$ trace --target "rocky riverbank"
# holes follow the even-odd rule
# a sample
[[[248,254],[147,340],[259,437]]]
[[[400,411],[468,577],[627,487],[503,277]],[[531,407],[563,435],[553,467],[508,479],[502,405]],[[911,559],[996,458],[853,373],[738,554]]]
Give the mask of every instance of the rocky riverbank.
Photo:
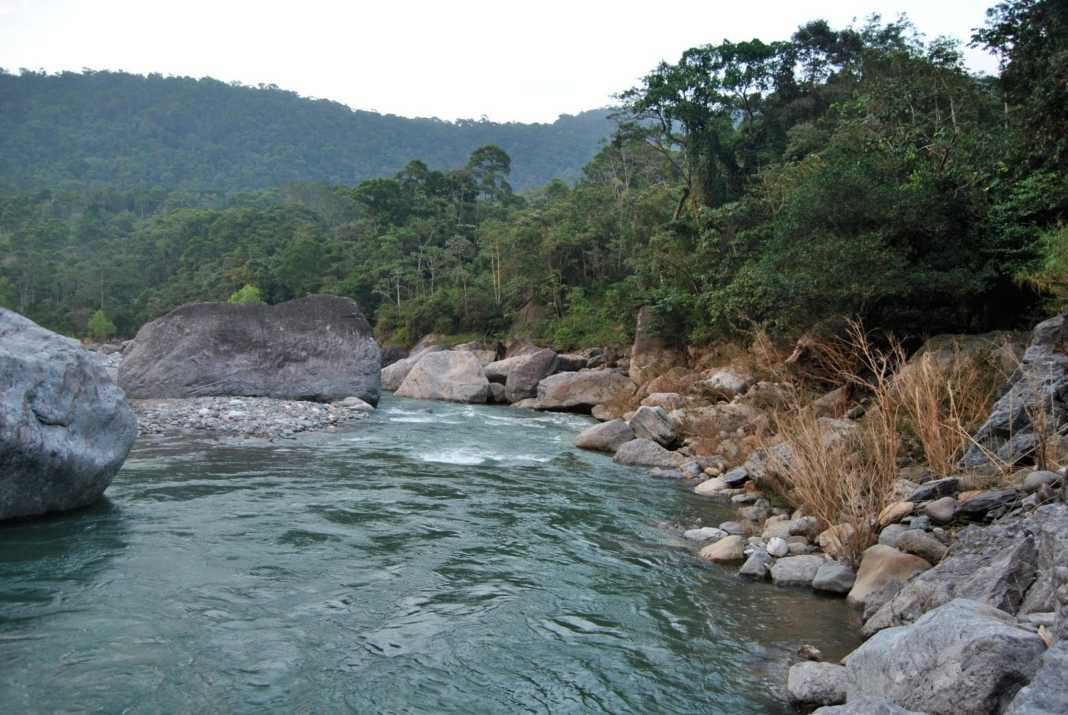
[[[737,517],[721,523],[680,525],[696,556],[749,578],[847,599],[869,640],[840,663],[819,663],[812,651],[800,655],[786,682],[788,697],[798,709],[832,713],[1006,713],[1036,715],[1068,712],[1065,664],[1068,633],[1068,506],[1063,501],[1065,474],[1028,465],[1060,461],[1067,451],[1068,333],[1063,315],[1037,326],[1025,351],[1017,336],[938,336],[917,352],[939,366],[961,361],[962,350],[983,355],[984,364],[1004,362],[1015,368],[990,374],[1001,394],[970,448],[952,474],[931,470],[913,434],[911,450],[886,463],[890,477],[877,509],[869,512],[860,534],[849,521],[819,518],[791,493],[797,464],[795,446],[777,430],[783,411],[809,415],[814,443],[850,445],[835,458],[852,459],[869,412],[879,415],[879,406],[841,384],[798,404],[796,375],[785,363],[760,370],[751,359],[716,361],[717,355],[684,354],[641,333],[628,354],[561,356],[543,348],[516,346],[509,354],[466,347],[450,350],[425,346],[383,373],[383,383],[415,398],[508,403],[517,407],[588,412],[601,421],[577,435],[576,446],[609,453],[617,463],[650,468],[651,476],[686,481],[697,495],[734,506]],[[903,365],[896,380],[922,365],[915,360]],[[806,345],[799,343],[790,360],[805,360]]]

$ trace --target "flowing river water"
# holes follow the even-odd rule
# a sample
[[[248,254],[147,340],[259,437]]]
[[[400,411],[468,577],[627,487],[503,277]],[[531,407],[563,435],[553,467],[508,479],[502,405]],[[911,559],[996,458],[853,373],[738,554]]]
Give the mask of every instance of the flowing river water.
[[[741,580],[733,571],[699,562],[676,526],[713,525],[730,517],[729,510],[671,483],[573,447],[574,436],[589,418],[386,398],[374,416],[338,431],[274,445],[213,443],[186,438],[138,444],[101,504],[79,512],[0,527],[0,712],[213,713],[784,713],[785,670],[799,644],[812,643],[836,660],[859,642],[843,601]]]

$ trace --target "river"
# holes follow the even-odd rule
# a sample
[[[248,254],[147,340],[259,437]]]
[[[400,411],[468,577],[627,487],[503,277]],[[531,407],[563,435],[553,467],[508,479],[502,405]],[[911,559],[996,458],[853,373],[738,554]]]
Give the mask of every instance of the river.
[[[0,527],[0,708],[3,712],[258,713],[784,713],[785,669],[798,645],[811,642],[836,659],[860,642],[843,601],[741,580],[730,570],[702,563],[674,526],[717,525],[730,511],[685,489],[572,447],[575,433],[591,420],[580,416],[402,400],[386,396],[374,416],[340,430],[273,445],[223,444],[183,437],[139,443],[100,504],[79,512]]]

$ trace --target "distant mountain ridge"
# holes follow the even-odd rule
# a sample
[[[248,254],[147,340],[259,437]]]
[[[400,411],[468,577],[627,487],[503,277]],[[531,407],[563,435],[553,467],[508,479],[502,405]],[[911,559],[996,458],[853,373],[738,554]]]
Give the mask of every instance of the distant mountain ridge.
[[[0,72],[0,185],[11,188],[50,187],[72,183],[134,188],[148,186],[233,191],[276,186],[292,181],[322,181],[348,184],[395,173],[411,160],[419,159],[436,169],[462,167],[472,150],[486,144],[499,144],[512,158],[512,185],[518,190],[539,186],[554,178],[574,181],[613,129],[608,107],[561,117],[552,124],[528,124],[465,120],[413,119],[354,109],[333,101],[305,98],[274,86],[249,87],[216,80],[90,71],[54,74]]]

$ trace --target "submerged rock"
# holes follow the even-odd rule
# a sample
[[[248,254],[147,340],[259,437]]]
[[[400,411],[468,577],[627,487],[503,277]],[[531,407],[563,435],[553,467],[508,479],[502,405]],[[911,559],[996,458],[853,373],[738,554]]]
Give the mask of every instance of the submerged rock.
[[[136,419],[122,391],[116,387],[97,360],[74,341],[44,329],[16,313],[0,308],[0,520],[72,509],[90,504],[101,496],[124,461],[137,435]]]
[[[376,405],[380,391],[381,350],[372,336],[370,326],[354,302],[337,296],[315,295],[276,305],[244,305],[205,303],[185,305],[141,327],[119,370],[119,383],[129,397],[139,399],[214,396],[251,396],[328,401],[354,396]]]

